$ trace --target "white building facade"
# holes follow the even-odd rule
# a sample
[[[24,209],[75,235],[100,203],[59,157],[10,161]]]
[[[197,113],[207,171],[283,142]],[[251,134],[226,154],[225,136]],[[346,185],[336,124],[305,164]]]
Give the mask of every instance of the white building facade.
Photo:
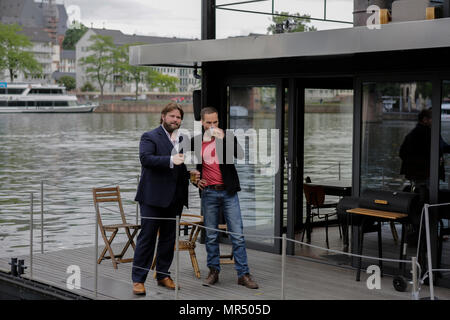
[[[89,40],[92,35],[110,36],[117,47],[127,44],[140,43],[159,43],[185,41],[191,41],[191,39],[168,38],[160,37],[132,35],[127,35],[118,30],[98,29],[90,28],[77,43],[75,52],[76,60],[76,75],[77,89],[81,88],[88,82],[98,89],[98,85],[95,80],[89,77],[86,73],[86,67],[81,63],[81,59],[92,54],[88,49],[93,43]],[[154,70],[163,74],[179,78],[177,86],[178,92],[189,92],[199,87],[200,81],[194,78],[193,69],[189,68],[167,67],[153,67]],[[105,84],[104,93],[123,92],[135,92],[135,85],[132,81],[128,83],[121,83],[118,79],[118,75],[112,75],[110,80]],[[140,92],[150,91],[148,86],[142,81],[138,88]]]

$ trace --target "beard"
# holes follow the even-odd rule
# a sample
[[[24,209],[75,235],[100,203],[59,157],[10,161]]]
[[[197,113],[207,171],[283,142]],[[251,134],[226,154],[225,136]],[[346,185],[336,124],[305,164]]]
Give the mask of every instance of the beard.
[[[167,132],[171,133],[179,128],[181,124],[177,124],[176,122],[167,122],[163,121],[163,125]]]

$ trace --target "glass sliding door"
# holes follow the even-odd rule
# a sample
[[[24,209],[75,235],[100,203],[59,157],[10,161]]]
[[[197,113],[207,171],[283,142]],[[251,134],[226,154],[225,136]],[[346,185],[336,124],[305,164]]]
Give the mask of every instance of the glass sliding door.
[[[439,203],[450,203],[450,80],[442,81],[441,114],[441,123],[440,132],[439,153]],[[450,246],[449,241],[445,241],[450,234],[450,206],[440,208],[438,215],[438,229],[437,258],[438,268],[446,269],[450,268]]]
[[[446,190],[445,193],[450,193],[450,156],[448,153],[450,152],[448,144],[450,143],[450,81],[443,81],[442,86],[441,114],[441,136],[442,140],[440,148],[440,154],[439,156],[440,160],[439,166],[440,170],[439,175],[439,190]]]
[[[304,126],[304,162],[303,177],[310,182],[315,183],[333,184],[337,185],[344,184],[351,186],[352,168],[353,126],[353,89],[325,89],[305,88],[305,94],[304,101],[305,105]],[[303,192],[303,220],[305,223],[306,215],[306,200]],[[339,197],[331,195],[326,196],[327,201],[338,201]]]
[[[304,148],[304,177],[310,177],[313,182],[320,182],[324,180],[351,180],[352,174],[353,114],[353,90],[321,89],[305,88]]]
[[[277,182],[279,175],[280,160],[279,133],[277,113],[281,111],[277,109],[277,101],[278,91],[276,85],[233,85],[229,87],[228,128],[233,130],[238,139],[238,143],[243,147],[245,155],[243,159],[234,160],[240,181],[241,189],[239,196],[245,234],[259,235],[263,237],[247,237],[246,240],[249,246],[274,251],[276,243],[272,237],[277,234],[276,230],[281,222],[279,208],[281,191]]]
[[[362,88],[362,118],[360,191],[370,188],[397,191],[407,190],[414,183],[427,185],[429,181],[431,133],[431,123],[419,125],[419,115],[421,111],[431,108],[432,86],[431,82],[364,82]]]

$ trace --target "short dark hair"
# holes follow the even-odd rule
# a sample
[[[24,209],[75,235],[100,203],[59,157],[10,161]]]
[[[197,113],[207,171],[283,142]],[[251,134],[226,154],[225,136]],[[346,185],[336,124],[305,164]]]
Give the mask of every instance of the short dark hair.
[[[201,110],[201,117],[202,121],[204,119],[204,115],[207,114],[211,114],[215,113],[219,114],[218,113],[217,109],[216,109],[212,107],[206,107]]]
[[[432,113],[431,108],[427,109],[423,109],[418,115],[418,121],[420,122],[425,118],[432,119]]]
[[[163,108],[161,112],[161,116],[160,123],[164,122],[163,121],[162,118],[163,114],[164,116],[168,113],[174,110],[178,110],[179,111],[181,115],[181,119],[183,119],[184,115],[184,112],[179,104],[174,102],[170,102]]]

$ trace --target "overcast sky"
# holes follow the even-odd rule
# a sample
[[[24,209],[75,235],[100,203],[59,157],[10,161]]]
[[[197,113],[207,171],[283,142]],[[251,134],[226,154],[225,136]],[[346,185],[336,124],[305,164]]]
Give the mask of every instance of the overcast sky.
[[[193,38],[201,38],[201,0],[58,0],[57,3],[64,3],[71,19],[78,17],[85,26],[97,28],[117,29],[127,34],[131,34]],[[224,10],[217,10],[216,23],[216,38],[224,38],[229,36],[246,35],[253,33],[266,34],[266,29],[270,22],[270,16],[257,14],[241,13]],[[309,14],[313,17],[322,19],[324,14],[323,0],[275,0],[275,11],[287,11],[291,13]],[[327,0],[327,19],[352,21],[353,0]],[[260,3],[237,5],[228,8],[233,8],[267,12],[272,12],[272,0],[268,0]],[[351,27],[351,25],[315,21],[311,23],[319,30],[335,28]],[[226,3],[239,2],[243,0],[217,0],[217,5]]]

